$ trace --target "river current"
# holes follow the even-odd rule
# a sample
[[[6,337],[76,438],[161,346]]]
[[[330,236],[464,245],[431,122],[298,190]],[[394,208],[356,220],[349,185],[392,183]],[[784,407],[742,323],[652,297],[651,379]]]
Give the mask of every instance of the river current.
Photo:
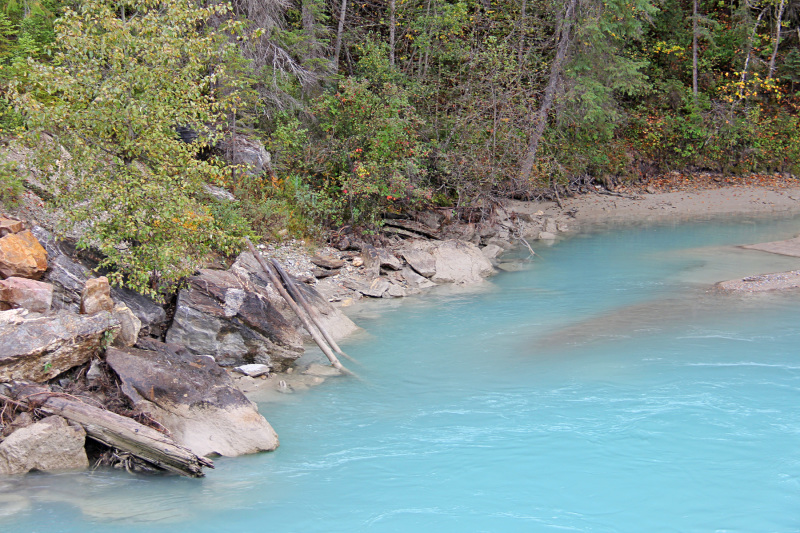
[[[800,294],[725,295],[707,290],[713,282],[752,274],[800,268],[800,259],[741,249],[735,245],[794,237],[800,230],[800,218],[774,220],[744,220],[613,228],[572,237],[551,246],[539,245],[525,271],[500,274],[478,288],[437,290],[423,297],[361,305],[352,317],[365,330],[342,345],[363,364],[354,368],[365,379],[335,378],[308,392],[259,406],[281,437],[281,447],[273,453],[230,459],[220,458],[204,480],[129,475],[109,470],[0,479],[0,532],[106,532],[524,532],[557,531],[626,532],[787,532],[800,529]]]

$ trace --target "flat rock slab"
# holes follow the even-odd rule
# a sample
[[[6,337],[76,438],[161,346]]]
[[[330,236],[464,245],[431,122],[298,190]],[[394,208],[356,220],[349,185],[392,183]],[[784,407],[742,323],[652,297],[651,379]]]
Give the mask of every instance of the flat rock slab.
[[[30,313],[26,310],[10,310],[0,312],[0,382],[18,380],[41,382],[48,380],[74,367],[85,363],[100,352],[120,326],[110,313],[104,311],[91,316],[79,315],[65,311],[49,316]]]
[[[176,442],[188,448],[199,457],[214,454],[233,456],[272,450],[278,447],[278,438],[274,430],[257,409],[234,385],[230,376],[209,357],[194,355],[175,346],[148,340],[141,344],[149,349],[121,348],[109,348],[106,353],[106,362],[122,380],[122,390],[139,410],[147,413],[169,430]]]
[[[330,256],[324,256],[314,255],[310,260],[314,265],[328,269],[338,269],[344,266],[344,261]]]
[[[723,290],[734,292],[743,292],[750,293],[800,288],[800,270],[750,276],[740,279],[724,281],[717,284],[716,287]]]
[[[742,246],[741,248],[758,250],[781,255],[797,257],[800,257],[800,237],[786,240]]]

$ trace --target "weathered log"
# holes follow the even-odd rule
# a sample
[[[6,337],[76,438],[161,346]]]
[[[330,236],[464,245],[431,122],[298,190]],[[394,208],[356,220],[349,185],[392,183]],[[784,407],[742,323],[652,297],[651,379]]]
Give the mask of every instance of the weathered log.
[[[304,312],[287,292],[278,276],[252,244],[248,237],[246,239],[247,245],[275,288],[301,321],[303,325],[326,356],[334,367],[344,373],[353,374],[342,365],[336,356],[328,345],[309,321]]]
[[[358,362],[343,351],[329,333],[322,323],[321,318],[317,309],[309,304],[301,290],[295,286],[295,282],[274,258],[271,261],[287,289],[289,294],[307,313],[311,320],[334,351],[340,355],[353,362],[358,364]]]
[[[60,416],[81,425],[89,437],[106,445],[126,452],[160,468],[178,474],[191,477],[204,477],[203,467],[214,468],[213,462],[207,458],[199,457],[186,448],[177,444],[168,436],[135,421],[117,414],[85,403],[73,398],[53,393],[43,387],[31,385],[18,385],[13,388],[17,401],[29,407],[34,407],[48,414]]]

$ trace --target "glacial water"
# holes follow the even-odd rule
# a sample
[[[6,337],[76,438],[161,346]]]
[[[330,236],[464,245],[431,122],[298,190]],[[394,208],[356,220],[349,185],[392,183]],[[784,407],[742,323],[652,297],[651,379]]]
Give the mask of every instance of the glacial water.
[[[800,530],[800,293],[724,296],[705,290],[715,281],[751,274],[800,268],[800,260],[737,248],[733,245],[794,237],[800,230],[800,218],[607,229],[538,248],[527,271],[501,274],[477,289],[437,291],[424,297],[360,306],[353,317],[365,330],[342,346],[363,363],[357,369],[365,381],[337,377],[310,391],[260,406],[281,437],[281,447],[274,453],[218,461],[204,480],[129,475],[113,471],[0,479],[0,532],[104,532],[506,532],[573,531],[610,532],[787,532]]]

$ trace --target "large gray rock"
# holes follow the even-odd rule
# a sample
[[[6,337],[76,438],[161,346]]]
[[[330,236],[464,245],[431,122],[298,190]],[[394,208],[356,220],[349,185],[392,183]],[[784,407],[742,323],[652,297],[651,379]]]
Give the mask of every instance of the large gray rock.
[[[123,391],[140,411],[145,412],[169,430],[175,440],[200,456],[215,454],[230,456],[274,450],[279,444],[275,431],[258,411],[256,405],[249,401],[234,385],[229,375],[209,357],[195,355],[155,341],[148,340],[143,343],[146,350],[130,348],[123,349],[109,348],[106,353],[106,363],[120,376]]]
[[[266,276],[251,253],[245,252],[240,255],[229,270],[248,279],[268,297],[270,302],[283,316],[286,321],[303,334],[306,342],[310,342],[311,338],[303,328],[300,321],[288,305],[270,283],[266,282]],[[308,303],[320,313],[320,321],[329,333],[335,340],[339,340],[358,330],[358,326],[339,309],[333,306],[313,287],[304,283],[297,283],[296,286],[303,294]]]
[[[125,288],[115,287],[111,287],[111,295],[114,302],[125,304],[141,322],[142,335],[147,335],[160,336],[167,327],[167,316],[163,307],[156,303],[151,299],[145,296]]]
[[[408,241],[399,252],[412,269],[422,276],[428,278],[432,277],[436,272],[436,265],[434,257],[427,251],[432,247],[429,243],[422,241]]]
[[[484,256],[475,244],[455,240],[439,242],[432,248],[431,252],[434,257],[436,266],[436,272],[431,279],[437,283],[444,283],[467,284],[478,283],[495,272],[491,262]]]
[[[217,149],[222,152],[223,156],[234,165],[243,165],[245,168],[245,172],[251,175],[258,175],[268,168],[271,162],[269,152],[266,151],[262,143],[256,140],[250,139],[241,135],[232,135],[217,145]]]
[[[199,275],[189,278],[189,287],[180,291],[174,318],[166,337],[167,342],[185,345],[191,353],[203,355],[211,355],[222,365],[229,366],[247,363],[258,363],[270,365],[277,370],[285,369],[303,353],[303,337],[271,302],[268,294],[246,277],[231,271],[211,270],[201,270]]]
[[[88,467],[88,461],[85,451],[85,432],[82,427],[70,425],[65,419],[57,416],[50,416],[34,424],[17,430],[0,443],[0,474],[23,474],[33,470],[45,472],[52,472],[84,469]]]
[[[91,316],[74,314],[63,310],[49,317],[18,309],[0,312],[0,382],[16,380],[25,380],[40,382],[48,380],[73,367],[84,364],[105,347],[119,328],[119,324],[110,313],[104,311]]]
[[[445,241],[406,241],[400,251],[407,262],[416,272],[436,283],[471,284],[481,282],[484,278],[493,274],[494,270],[490,261],[477,246],[471,243],[457,240],[447,240]]]

